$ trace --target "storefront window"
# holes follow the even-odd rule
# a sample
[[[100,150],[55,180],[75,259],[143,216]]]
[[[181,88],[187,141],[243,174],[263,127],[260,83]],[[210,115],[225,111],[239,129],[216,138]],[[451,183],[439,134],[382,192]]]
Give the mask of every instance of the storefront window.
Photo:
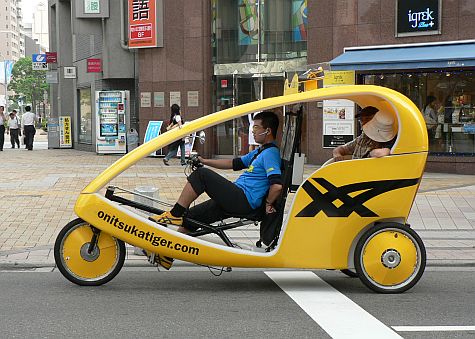
[[[306,56],[307,46],[307,0],[212,0],[212,7],[213,14],[212,27],[213,36],[212,43],[214,54],[214,63],[218,64],[242,62],[271,61],[292,59]]]
[[[79,129],[78,133],[79,139],[79,143],[92,144],[92,117],[91,94],[91,88],[85,88],[83,89],[79,89],[79,113],[80,120],[78,125]]]
[[[368,74],[362,75],[362,83],[378,85],[393,89],[409,97],[419,108],[424,115],[429,134],[429,150],[433,153],[450,153],[475,154],[475,74],[469,71],[445,72],[408,72],[392,74]]]

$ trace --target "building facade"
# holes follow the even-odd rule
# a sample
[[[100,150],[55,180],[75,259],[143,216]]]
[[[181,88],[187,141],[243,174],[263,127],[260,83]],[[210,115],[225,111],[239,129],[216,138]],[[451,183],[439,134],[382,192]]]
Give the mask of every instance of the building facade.
[[[96,126],[98,122],[95,96],[97,91],[113,90],[130,91],[127,115],[128,129],[137,128],[138,122],[135,105],[137,101],[135,97],[138,73],[136,53],[128,49],[121,38],[125,32],[125,25],[127,14],[122,3],[103,0],[91,1],[97,5],[93,10],[88,10],[91,2],[86,0],[71,1],[49,0],[48,4],[49,18],[49,40],[50,50],[57,53],[57,63],[49,70],[57,72],[57,83],[53,83],[50,88],[51,118],[57,118],[63,116],[71,116],[72,126],[72,143],[74,148],[83,150],[96,151],[97,130]]]
[[[0,89],[0,105],[6,105],[6,100],[11,93],[7,93],[5,83],[6,83],[5,78],[9,78],[9,74],[13,63],[25,56],[25,44],[23,36],[22,19],[21,4],[21,0],[0,0],[0,70],[1,74]]]
[[[229,107],[264,98],[282,94],[286,75],[296,71],[304,71],[307,65],[306,44],[306,1],[270,0],[258,2],[243,0],[185,0],[173,1],[163,0],[163,47],[139,50],[140,62],[139,88],[141,95],[165,99],[154,101],[150,107],[140,107],[140,135],[143,141],[146,126],[150,120],[168,121],[170,114],[170,104],[178,99],[185,119],[193,119]],[[227,122],[208,131],[207,143],[202,152],[209,156],[231,157],[248,152],[248,116],[237,120]]]
[[[21,0],[4,0],[0,2],[0,41],[2,42],[0,45],[0,54],[3,59],[16,61],[25,56],[22,34],[22,23]]]
[[[164,24],[160,36],[163,43],[160,47],[128,49],[130,35],[120,22],[127,20],[128,5],[137,4],[131,0],[122,0],[109,8],[110,2],[103,0],[88,1],[111,11],[107,17],[86,17],[77,11],[87,4],[83,1],[49,1],[52,50],[58,50],[59,71],[68,66],[77,66],[77,80],[64,79],[60,74],[60,84],[53,87],[53,112],[73,112],[75,119],[75,146],[89,150],[88,139],[93,140],[95,132],[80,124],[94,125],[94,109],[91,98],[95,90],[107,88],[134,90],[132,119],[142,142],[149,121],[168,121],[171,103],[179,103],[186,121],[232,106],[282,94],[284,81],[316,64],[328,64],[332,72],[350,72],[353,76],[352,82],[359,84],[374,84],[392,88],[411,98],[421,111],[432,114],[433,122],[428,124],[430,140],[429,170],[468,173],[475,173],[474,115],[475,109],[475,77],[474,26],[465,25],[475,13],[475,2],[468,0],[338,0],[149,0],[136,7],[141,10],[153,3],[161,7],[160,24]],[[245,153],[248,148],[249,121],[247,117],[228,122],[209,130],[206,146],[199,150],[208,156],[232,157]],[[308,163],[321,164],[331,157],[331,147],[325,147],[323,109],[325,102],[306,105],[302,147]],[[102,74],[86,73],[86,58],[100,55],[105,65]]]
[[[33,13],[32,23],[31,30],[31,38],[39,44],[44,51],[49,51],[48,23],[48,7],[46,2],[40,2],[36,7]]]
[[[427,165],[427,170],[471,174],[475,173],[475,43],[475,26],[468,24],[475,13],[475,2],[468,0],[423,0],[419,1],[399,0],[318,0],[309,2],[309,45],[308,62],[329,61],[333,70],[355,70],[357,84],[373,84],[392,88],[409,97],[425,115],[428,127],[430,154]],[[314,155],[316,162],[324,161],[326,156]],[[432,120],[426,117],[432,114]],[[319,128],[318,120],[315,127]]]

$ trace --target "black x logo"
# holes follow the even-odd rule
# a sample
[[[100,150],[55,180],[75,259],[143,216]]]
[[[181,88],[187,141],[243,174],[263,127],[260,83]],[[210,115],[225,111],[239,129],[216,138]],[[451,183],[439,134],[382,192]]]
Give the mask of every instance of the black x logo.
[[[376,196],[389,191],[401,188],[415,185],[419,182],[419,178],[412,179],[387,180],[356,183],[337,187],[326,180],[322,178],[311,178],[316,182],[326,189],[327,193],[322,193],[308,180],[304,183],[302,187],[313,200],[313,201],[298,213],[295,217],[315,217],[321,210],[329,217],[347,217],[353,212],[357,213],[360,217],[374,217],[378,215],[363,205],[366,202]],[[340,200],[343,204],[338,207],[333,204],[335,200]],[[363,192],[352,198],[349,193],[361,191]]]

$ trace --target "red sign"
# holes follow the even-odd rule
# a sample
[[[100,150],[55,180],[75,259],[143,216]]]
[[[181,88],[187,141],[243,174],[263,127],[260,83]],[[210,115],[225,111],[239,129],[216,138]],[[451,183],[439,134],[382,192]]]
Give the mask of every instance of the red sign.
[[[162,35],[161,25],[163,25],[161,17],[162,15],[158,9],[162,9],[161,0],[128,0],[129,38],[129,48],[140,48],[161,47],[164,42],[159,42]]]
[[[46,63],[57,63],[57,52],[46,52]]]
[[[221,82],[221,88],[227,88],[228,86],[228,80],[224,79],[222,79]]]
[[[153,30],[152,24],[146,24],[142,25],[131,25],[130,28],[130,38],[134,40],[149,40],[152,38],[152,34]]]
[[[87,59],[87,71],[88,73],[95,72],[95,73],[103,71],[102,70],[102,64],[101,59],[93,58],[89,58],[91,59]]]

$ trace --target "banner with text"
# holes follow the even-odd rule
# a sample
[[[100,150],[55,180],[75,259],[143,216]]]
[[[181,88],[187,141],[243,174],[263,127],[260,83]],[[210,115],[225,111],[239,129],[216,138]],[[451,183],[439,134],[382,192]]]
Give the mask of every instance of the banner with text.
[[[128,0],[128,14],[129,48],[144,48],[163,47],[163,4],[162,0]]]
[[[323,148],[334,148],[353,140],[355,131],[354,117],[355,115],[355,105],[353,101],[339,99],[337,100],[324,100],[323,105]],[[331,87],[355,84],[355,71],[325,71],[324,87]]]

